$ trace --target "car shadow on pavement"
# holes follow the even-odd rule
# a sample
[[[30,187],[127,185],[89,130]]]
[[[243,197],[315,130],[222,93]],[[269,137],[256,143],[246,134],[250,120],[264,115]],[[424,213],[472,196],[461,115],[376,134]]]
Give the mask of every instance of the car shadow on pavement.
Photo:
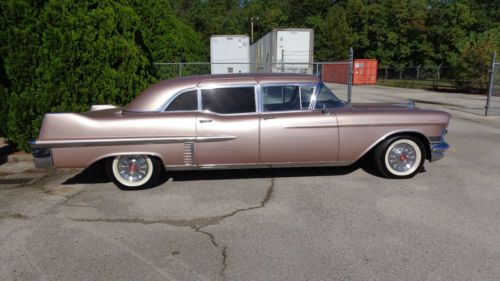
[[[283,168],[240,169],[218,170],[202,170],[180,171],[168,171],[159,184],[161,184],[169,180],[176,181],[189,181],[212,180],[239,179],[264,178],[308,177],[319,176],[340,176],[349,174],[359,169],[361,169],[367,173],[379,177],[380,176],[372,162],[362,159],[357,162],[349,166],[331,167],[305,167]],[[105,161],[100,161],[85,169],[80,173],[62,183],[63,185],[82,184],[92,184],[107,183],[111,182],[106,173]]]
[[[106,172],[105,161],[99,161],[85,169],[80,173],[62,183],[63,185],[82,184],[90,184],[107,183],[112,181],[108,177]]]
[[[360,167],[356,165],[341,167],[305,167],[283,168],[271,168],[249,169],[214,170],[177,171],[168,173],[167,177],[173,181],[188,181],[211,180],[240,179],[263,178],[275,178],[298,177],[327,176],[344,175],[349,174],[360,168]]]
[[[347,175],[361,168],[360,163],[356,163],[350,166],[340,167],[308,167],[286,168],[273,168],[251,169],[209,170],[175,171],[168,171],[165,176],[159,184],[161,184],[169,180],[176,181],[189,181],[212,180],[237,179],[264,178],[304,177],[321,176],[328,176]],[[62,183],[63,185],[82,184],[90,184],[109,183],[110,181],[107,175],[105,167],[105,162],[97,162],[80,173]]]

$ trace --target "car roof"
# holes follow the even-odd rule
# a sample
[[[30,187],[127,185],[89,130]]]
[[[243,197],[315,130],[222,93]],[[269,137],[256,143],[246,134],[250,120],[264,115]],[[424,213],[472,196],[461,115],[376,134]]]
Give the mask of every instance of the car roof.
[[[245,84],[294,82],[305,83],[318,83],[320,79],[311,75],[303,74],[275,73],[247,73],[243,74],[224,74],[208,75],[188,76],[165,80],[159,82],[151,86],[145,90],[126,107],[126,111],[158,111],[165,102],[171,97],[177,93],[184,90],[193,89],[197,87],[203,87]]]

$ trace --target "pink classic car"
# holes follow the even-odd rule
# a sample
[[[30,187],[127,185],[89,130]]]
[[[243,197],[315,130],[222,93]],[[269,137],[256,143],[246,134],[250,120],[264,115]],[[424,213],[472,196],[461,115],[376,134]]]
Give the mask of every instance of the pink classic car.
[[[50,113],[45,115],[38,139],[31,143],[37,167],[73,168],[85,168],[100,160],[105,160],[108,173],[113,182],[122,189],[135,189],[155,186],[166,170],[288,167],[293,166],[340,166],[351,165],[367,154],[382,176],[389,178],[409,178],[417,174],[426,159],[432,162],[442,158],[449,145],[443,140],[450,117],[447,112],[415,108],[412,103],[400,105],[384,104],[347,104],[338,99],[318,78],[306,75],[268,73],[264,74],[243,74],[192,76],[162,81],[150,87],[123,109],[108,105],[94,105],[88,113]]]

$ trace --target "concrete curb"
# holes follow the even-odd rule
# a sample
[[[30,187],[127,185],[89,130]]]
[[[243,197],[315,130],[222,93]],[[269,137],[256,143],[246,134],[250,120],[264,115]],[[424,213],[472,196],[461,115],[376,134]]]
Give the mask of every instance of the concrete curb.
[[[23,152],[15,152],[15,153],[8,155],[7,156],[7,162],[14,162],[29,161],[33,161],[33,157],[31,154]]]
[[[33,156],[29,153],[24,152],[20,151],[16,151],[16,147],[14,145],[6,143],[5,139],[0,137],[0,162],[4,163],[7,162],[33,161]]]

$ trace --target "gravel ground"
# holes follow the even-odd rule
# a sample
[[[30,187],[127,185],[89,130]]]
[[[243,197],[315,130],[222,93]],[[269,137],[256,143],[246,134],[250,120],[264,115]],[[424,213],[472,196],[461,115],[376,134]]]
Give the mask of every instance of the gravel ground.
[[[426,171],[409,180],[388,180],[377,177],[358,167],[188,172],[173,173],[165,184],[153,189],[129,192],[121,191],[108,181],[99,166],[86,171],[74,170],[39,171],[29,162],[14,158],[0,165],[0,179],[28,178],[28,184],[0,185],[0,280],[431,280],[500,280],[500,117],[480,117],[480,110],[484,97],[372,86],[354,87],[353,102],[404,102],[410,97],[421,107],[444,109],[453,115],[447,138],[451,148],[444,159],[426,166]],[[345,86],[331,85],[340,96],[345,96]]]

